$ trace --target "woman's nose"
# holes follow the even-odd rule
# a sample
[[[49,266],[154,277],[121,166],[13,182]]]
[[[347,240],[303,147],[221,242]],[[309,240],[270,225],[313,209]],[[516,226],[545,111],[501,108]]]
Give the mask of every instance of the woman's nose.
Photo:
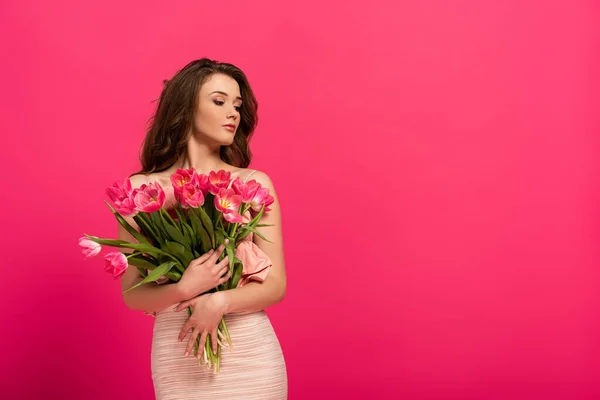
[[[228,117],[232,118],[231,117],[235,119],[236,117],[237,119],[238,114],[239,114],[237,110],[234,109],[236,108],[234,108],[229,111],[228,116]]]

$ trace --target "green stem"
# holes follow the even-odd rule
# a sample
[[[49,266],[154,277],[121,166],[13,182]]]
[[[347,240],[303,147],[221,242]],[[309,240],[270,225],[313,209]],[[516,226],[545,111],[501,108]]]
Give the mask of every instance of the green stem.
[[[162,243],[161,242],[160,238],[156,232],[148,222],[146,219],[146,215],[140,212],[141,213],[138,213],[139,220],[142,224],[143,225],[145,230],[149,232],[155,239],[158,243]]]
[[[248,210],[251,206],[251,204],[245,205],[243,202],[242,204],[239,208],[243,210],[241,214],[243,216]],[[234,225],[233,223],[233,227],[232,231],[230,235],[231,237],[235,237],[236,232],[238,227],[239,227],[239,223],[235,223]]]
[[[169,222],[171,222],[175,228],[179,229],[179,227],[178,225],[168,212],[163,208],[162,207],[158,210],[167,218],[168,218]],[[180,230],[181,232],[181,229]]]
[[[223,316],[221,321],[224,332],[229,346],[231,351],[233,350],[233,346],[229,332],[226,325],[225,319]]]

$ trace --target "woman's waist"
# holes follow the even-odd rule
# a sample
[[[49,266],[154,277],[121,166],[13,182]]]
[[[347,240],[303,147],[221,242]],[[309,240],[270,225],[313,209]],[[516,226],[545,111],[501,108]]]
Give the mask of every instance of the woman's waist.
[[[269,318],[264,310],[260,310],[258,311],[229,313],[224,315],[226,321],[230,320],[235,321],[242,320],[267,319]],[[169,319],[176,317],[187,320],[190,316],[187,308],[180,311],[173,311],[173,308],[177,305],[173,305],[165,308],[164,309],[153,314],[158,320],[161,317],[169,317]]]
[[[233,313],[224,315],[225,323],[230,333],[240,333],[262,331],[266,332],[273,330],[270,320],[264,310],[259,311],[239,313]],[[187,310],[177,312],[173,312],[171,308],[158,312],[154,320],[154,331],[166,332],[167,331],[179,332],[190,318]]]

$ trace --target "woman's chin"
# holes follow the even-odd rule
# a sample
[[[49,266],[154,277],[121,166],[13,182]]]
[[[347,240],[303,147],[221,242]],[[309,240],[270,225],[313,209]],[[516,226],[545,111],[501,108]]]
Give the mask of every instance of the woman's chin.
[[[232,132],[232,134],[228,136],[223,139],[223,144],[224,146],[228,146],[232,144],[233,144],[235,135]]]
[[[220,146],[230,146],[234,141],[234,135],[230,135],[232,136],[223,136],[213,137],[212,139],[213,143],[217,144]]]

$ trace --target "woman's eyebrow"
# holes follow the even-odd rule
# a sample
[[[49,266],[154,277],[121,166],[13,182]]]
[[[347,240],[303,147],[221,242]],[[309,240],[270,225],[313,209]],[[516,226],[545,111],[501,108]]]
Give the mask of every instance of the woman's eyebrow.
[[[215,91],[209,94],[217,93],[221,94],[225,96],[228,96],[228,94],[224,92],[220,91]],[[236,100],[242,100],[242,98],[238,96],[237,95]]]

